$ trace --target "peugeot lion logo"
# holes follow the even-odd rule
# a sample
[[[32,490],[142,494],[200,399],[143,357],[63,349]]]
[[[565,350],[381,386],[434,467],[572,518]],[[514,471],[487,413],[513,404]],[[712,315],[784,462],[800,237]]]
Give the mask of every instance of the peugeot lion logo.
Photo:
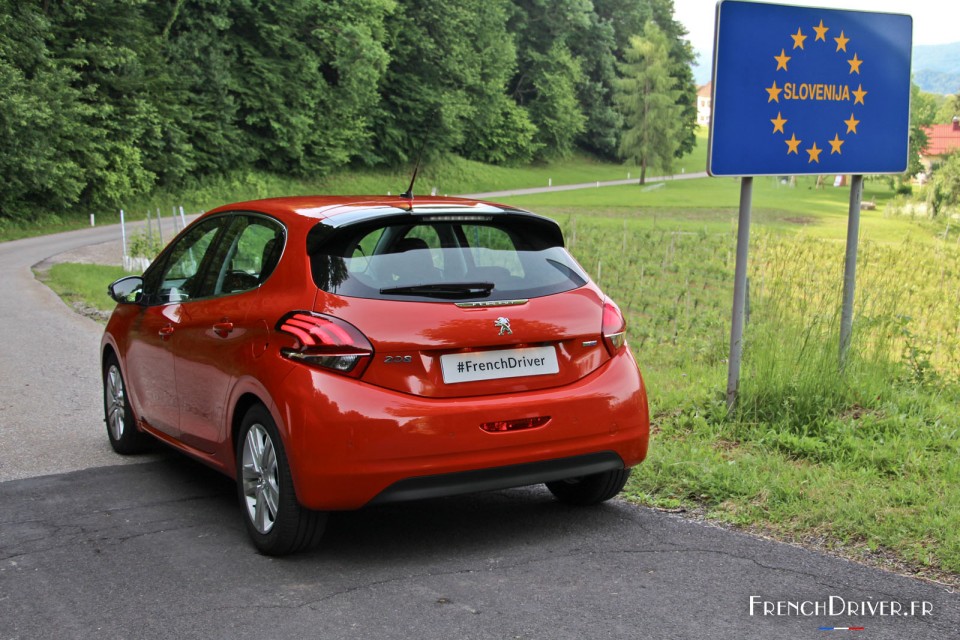
[[[498,317],[494,323],[495,328],[499,328],[499,335],[512,334],[512,330],[510,326],[510,320],[505,317]]]

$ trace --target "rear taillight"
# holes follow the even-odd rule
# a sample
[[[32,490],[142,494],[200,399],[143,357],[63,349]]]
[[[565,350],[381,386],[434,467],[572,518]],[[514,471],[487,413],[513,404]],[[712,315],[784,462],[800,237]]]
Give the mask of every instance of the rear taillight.
[[[368,365],[373,352],[373,347],[369,341],[357,328],[343,320],[329,315],[302,311],[289,314],[280,320],[276,329],[297,339],[297,345],[291,348],[282,348],[281,353],[287,358],[353,377],[360,377]]]
[[[626,337],[626,322],[619,308],[613,301],[606,299],[603,308],[602,331],[604,343],[610,354],[614,355],[624,348]]]

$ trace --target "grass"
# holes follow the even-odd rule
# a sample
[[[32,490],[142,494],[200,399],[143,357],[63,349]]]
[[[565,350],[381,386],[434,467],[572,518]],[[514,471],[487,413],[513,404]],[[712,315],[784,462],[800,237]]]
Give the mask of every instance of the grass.
[[[671,180],[643,187],[635,185],[528,195],[500,199],[515,205],[560,216],[590,212],[608,217],[631,217],[662,228],[717,231],[736,224],[740,198],[740,180],[728,178],[704,178],[689,180]],[[800,177],[795,187],[781,184],[775,177],[754,178],[752,223],[777,231],[804,231],[808,236],[842,241],[846,233],[850,194],[849,187],[815,189],[815,177]],[[896,202],[895,194],[883,180],[866,180],[863,200],[876,203],[877,209],[861,212],[861,237],[868,240],[896,242],[919,232],[917,222],[908,216],[892,216],[889,211]]]
[[[52,264],[49,270],[35,273],[39,279],[45,283],[66,302],[73,306],[89,307],[101,311],[110,311],[117,305],[107,294],[107,285],[117,279],[129,274],[121,267],[99,265],[68,263]]]
[[[651,399],[653,437],[648,461],[638,467],[628,488],[629,498],[654,507],[696,510],[709,518],[762,531],[787,540],[812,541],[861,560],[893,559],[923,573],[957,582],[960,565],[960,327],[960,228],[889,213],[899,202],[883,180],[867,180],[864,199],[876,202],[878,210],[863,212],[853,345],[844,370],[838,366],[838,313],[849,190],[845,188],[816,189],[812,179],[800,179],[794,188],[769,177],[754,180],[753,232],[750,253],[750,304],[739,405],[733,413],[726,412],[725,394],[739,181],[729,179],[676,180],[651,190],[633,186],[531,195],[506,200],[554,217],[562,224],[570,250],[627,314],[630,343],[644,373]],[[624,168],[576,160],[519,172],[455,162],[420,182],[454,192],[474,192],[532,185],[551,176],[554,183],[618,179]],[[50,271],[52,287],[84,297],[98,293],[123,271],[59,265]],[[369,191],[389,181],[405,186],[405,175],[361,174],[333,178],[320,187],[334,191]],[[197,187],[192,202],[234,199],[230,181]],[[289,191],[253,175],[251,197]]]

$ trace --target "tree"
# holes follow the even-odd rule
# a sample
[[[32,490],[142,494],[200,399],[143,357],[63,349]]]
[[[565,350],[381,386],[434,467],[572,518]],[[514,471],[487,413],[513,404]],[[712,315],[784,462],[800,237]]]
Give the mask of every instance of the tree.
[[[0,136],[4,141],[0,158],[0,220],[37,217],[41,212],[67,209],[77,202],[86,184],[85,171],[75,150],[76,145],[83,141],[83,121],[89,110],[81,103],[81,92],[73,87],[75,74],[57,62],[48,46],[51,30],[50,22],[37,6],[12,0],[1,0],[0,5],[0,104]]]
[[[652,19],[666,36],[669,43],[669,55],[668,72],[676,80],[675,88],[679,90],[676,103],[683,109],[682,124],[677,133],[678,146],[675,151],[675,157],[680,157],[692,150],[696,143],[696,102],[696,87],[691,66],[697,57],[691,45],[685,38],[687,33],[683,25],[674,19],[674,0],[593,0],[596,11],[601,21],[612,26],[614,43],[613,54],[618,62],[623,62],[632,37],[643,32],[644,26]]]
[[[509,25],[517,40],[518,71],[511,84],[511,94],[517,103],[528,110],[531,119],[537,130],[535,141],[539,144],[541,157],[569,155],[573,150],[578,136],[585,130],[587,121],[578,92],[583,76],[581,62],[574,53],[572,44],[583,31],[589,29],[592,9],[591,0],[514,0],[515,10]]]
[[[940,124],[951,123],[954,117],[960,116],[960,95],[950,95],[946,96],[931,94],[937,105],[937,111],[934,122]]]
[[[386,39],[390,60],[376,117],[376,156],[372,161],[395,165],[409,160],[423,148],[427,157],[454,150],[469,158],[491,162],[507,162],[528,159],[532,154],[533,129],[525,112],[508,98],[506,85],[516,69],[516,52],[512,38],[506,29],[509,0],[401,0],[388,28]]]
[[[947,210],[960,205],[960,153],[953,153],[943,160],[935,169],[932,177],[927,187],[927,201],[931,217],[936,217]]]
[[[79,201],[82,206],[93,209],[116,208],[128,197],[151,189],[160,177],[168,172],[183,175],[183,168],[177,169],[183,137],[176,130],[176,123],[168,119],[159,107],[164,91],[162,74],[158,74],[158,33],[144,15],[145,0],[103,0],[93,3],[43,3],[54,33],[50,45],[53,56],[75,73],[74,87],[81,93],[83,103],[90,108],[82,123],[90,138],[73,148],[85,170],[86,185]]]
[[[657,167],[669,172],[679,143],[677,135],[682,126],[683,109],[677,102],[679,92],[675,87],[676,80],[669,74],[669,44],[665,35],[655,23],[651,21],[645,25],[642,36],[631,37],[629,46],[625,52],[625,61],[619,65],[622,79],[618,81],[614,98],[624,119],[625,127],[619,150],[621,157],[633,162],[641,167],[640,183],[644,184],[648,167]]]
[[[165,101],[178,107],[176,119],[190,144],[188,155],[192,175],[222,174],[251,164],[260,155],[245,146],[243,126],[239,114],[239,89],[248,79],[243,75],[230,34],[233,24],[230,8],[232,3],[226,0],[203,0],[188,3],[177,0],[173,7],[159,2],[151,5],[151,17],[160,37],[163,55],[163,68],[174,80],[168,83]]]
[[[96,3],[4,2],[0,19],[0,73],[3,77],[0,123],[6,145],[0,159],[2,215],[29,219],[36,214],[81,206],[87,209],[113,207],[123,198],[152,187],[157,174],[147,166],[142,148],[160,137],[162,129],[153,98],[152,82],[139,52],[149,49],[150,31],[139,10],[142,3],[137,0],[106,0]]]
[[[578,146],[598,155],[612,159],[616,157],[623,122],[613,103],[613,89],[616,79],[616,66],[614,32],[612,25],[591,10],[585,25],[577,29],[570,44],[571,52],[580,63],[581,71],[576,89],[581,110],[585,118],[584,128],[576,140]]]
[[[199,0],[191,2],[176,1],[172,9],[155,8],[157,29],[162,33],[166,62],[178,80],[177,90],[168,97],[181,106],[182,122],[194,144],[196,161],[201,174],[253,167],[275,172],[299,175],[323,175],[370,153],[373,135],[371,115],[379,101],[379,88],[388,61],[383,45],[385,17],[395,8],[392,0],[343,0],[322,3],[315,0]]]
[[[534,141],[536,130],[527,111],[515,103],[507,93],[507,87],[516,70],[517,58],[514,37],[506,30],[510,4],[509,0],[482,0],[472,5],[476,7],[471,19],[471,24],[467,25],[470,45],[481,62],[465,87],[474,111],[464,124],[464,140],[455,150],[468,159],[497,164],[529,162],[538,148]]]
[[[952,122],[955,117],[960,117],[960,90],[958,90],[956,94],[947,97],[946,105],[943,109],[947,112],[941,122]]]
[[[676,103],[681,108],[680,125],[676,133],[677,145],[674,151],[674,157],[678,158],[692,151],[696,143],[697,115],[697,94],[692,67],[696,59],[696,55],[691,44],[685,38],[687,33],[683,25],[674,19],[674,7],[673,0],[649,0],[653,16],[653,20],[665,35],[668,42],[669,73],[675,82],[674,86],[677,90]]]
[[[933,124],[936,117],[936,101],[932,95],[921,91],[918,85],[911,83],[911,102],[910,125],[908,152],[908,164],[905,173],[897,176],[897,181],[901,184],[905,181],[909,181],[912,176],[922,172],[924,168],[920,161],[921,152],[927,147],[928,141],[925,128]]]
[[[537,127],[536,140],[549,156],[566,157],[572,153],[575,140],[584,129],[586,121],[577,98],[576,89],[576,79],[580,74],[579,63],[565,46],[557,43],[544,54],[532,53],[531,58],[534,65],[531,84],[534,92],[527,106],[532,120]]]

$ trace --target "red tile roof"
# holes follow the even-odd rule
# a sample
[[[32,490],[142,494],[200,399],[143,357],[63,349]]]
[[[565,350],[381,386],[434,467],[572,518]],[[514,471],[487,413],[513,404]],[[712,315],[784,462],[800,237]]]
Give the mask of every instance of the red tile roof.
[[[931,156],[942,156],[954,151],[960,150],[960,121],[949,124],[934,125],[924,128],[928,138],[928,143],[922,155]]]

